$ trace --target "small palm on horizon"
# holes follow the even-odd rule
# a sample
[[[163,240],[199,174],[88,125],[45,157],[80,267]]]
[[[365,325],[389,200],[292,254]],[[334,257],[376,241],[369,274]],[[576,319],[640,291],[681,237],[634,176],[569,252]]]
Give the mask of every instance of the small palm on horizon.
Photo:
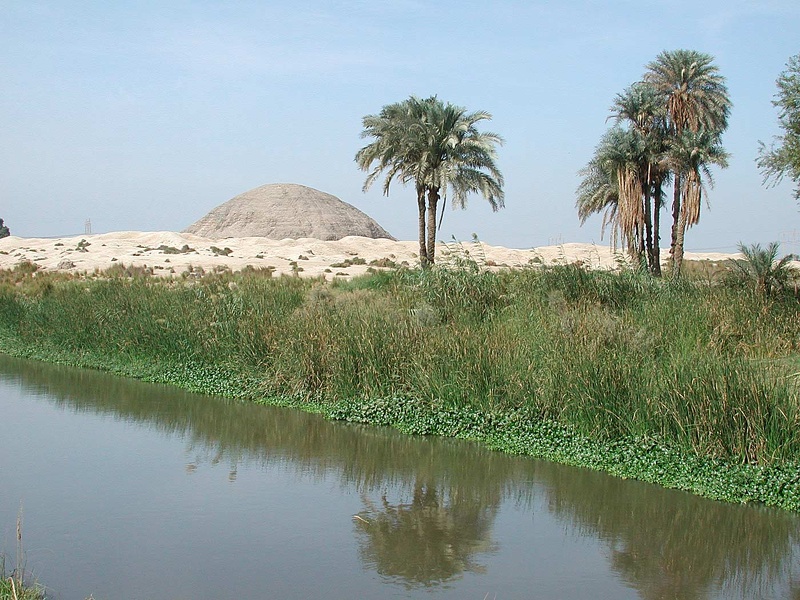
[[[754,282],[756,292],[768,297],[775,291],[785,288],[790,281],[796,274],[796,270],[790,263],[796,258],[791,253],[778,260],[777,258],[779,246],[779,242],[771,242],[765,249],[758,243],[747,246],[740,242],[737,249],[745,258],[732,260],[732,264],[740,276]]]

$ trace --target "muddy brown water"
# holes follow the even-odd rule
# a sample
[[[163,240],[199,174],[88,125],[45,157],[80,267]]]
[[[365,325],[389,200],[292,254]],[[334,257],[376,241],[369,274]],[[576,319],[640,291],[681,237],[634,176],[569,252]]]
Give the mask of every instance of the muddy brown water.
[[[491,452],[475,444],[432,437],[405,436],[391,430],[332,422],[299,411],[241,404],[87,371],[0,357],[0,550],[6,554],[6,571],[16,560],[16,522],[21,509],[25,569],[48,587],[49,598],[83,600],[269,598],[281,599],[438,598],[467,599],[706,599],[729,598],[800,599],[800,516],[788,512],[723,504],[595,472]]]

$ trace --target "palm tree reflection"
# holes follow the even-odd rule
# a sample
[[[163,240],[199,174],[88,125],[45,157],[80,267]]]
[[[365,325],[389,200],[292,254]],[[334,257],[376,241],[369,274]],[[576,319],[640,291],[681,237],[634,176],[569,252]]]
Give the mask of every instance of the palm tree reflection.
[[[375,568],[382,576],[397,580],[409,587],[438,585],[456,577],[465,572],[484,573],[484,567],[476,561],[475,555],[494,552],[498,546],[491,540],[491,532],[499,504],[458,490],[447,492],[437,489],[435,484],[418,480],[414,484],[410,501],[393,503],[383,494],[378,502],[362,493],[365,509],[354,518],[359,538],[361,558],[365,565]]]

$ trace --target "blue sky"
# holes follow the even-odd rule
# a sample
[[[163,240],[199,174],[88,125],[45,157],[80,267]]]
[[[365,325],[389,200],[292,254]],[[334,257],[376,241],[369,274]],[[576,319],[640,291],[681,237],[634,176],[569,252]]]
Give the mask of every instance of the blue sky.
[[[686,234],[688,250],[734,250],[737,243],[800,239],[800,211],[792,196],[791,181],[766,189],[754,162],[759,144],[780,133],[774,106],[775,81],[790,56],[800,53],[800,4],[795,0],[685,2],[681,1],[475,2],[470,1],[222,2],[172,1],[116,2],[8,0],[0,4],[0,212],[16,236],[52,236],[82,233],[88,218],[95,233],[122,230],[181,230],[227,199],[264,183],[300,183],[331,193],[367,212],[399,239],[416,239],[416,208],[413,189],[394,185],[387,199],[378,186],[362,194],[363,175],[352,159],[361,145],[361,117],[411,95],[434,95],[472,110],[487,109],[495,118],[484,126],[506,138],[498,160],[506,181],[506,209],[494,214],[480,197],[472,197],[466,211],[446,211],[440,238],[469,239],[474,232],[489,243],[521,248],[568,241],[601,242],[599,217],[580,227],[574,206],[579,169],[586,164],[605,129],[613,97],[642,76],[645,65],[662,51],[684,48],[710,53],[725,76],[734,106],[723,143],[732,156],[728,170],[717,170],[700,223]],[[800,244],[784,243],[784,252],[800,251]]]

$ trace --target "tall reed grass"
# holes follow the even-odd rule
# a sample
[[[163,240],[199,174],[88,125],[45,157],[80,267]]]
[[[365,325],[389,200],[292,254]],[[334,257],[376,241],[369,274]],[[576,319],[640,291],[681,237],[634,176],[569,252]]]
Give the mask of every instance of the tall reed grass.
[[[767,299],[735,288],[688,281],[665,281],[634,272],[609,273],[570,266],[496,273],[474,269],[381,272],[348,282],[328,283],[291,277],[273,278],[257,273],[217,274],[194,280],[163,280],[123,277],[70,280],[39,274],[0,286],[0,347],[6,351],[100,367],[216,393],[255,397],[287,397],[329,407],[348,399],[389,403],[405,397],[428,409],[487,415],[524,414],[530,422],[546,420],[604,444],[623,439],[654,439],[690,455],[737,464],[765,466],[800,462],[800,407],[798,403],[800,328],[797,298],[785,295]]]
[[[0,552],[0,600],[45,600],[45,588],[26,576],[24,554],[22,539],[22,513],[20,509],[16,525],[16,561],[13,569],[7,572],[6,556]]]

